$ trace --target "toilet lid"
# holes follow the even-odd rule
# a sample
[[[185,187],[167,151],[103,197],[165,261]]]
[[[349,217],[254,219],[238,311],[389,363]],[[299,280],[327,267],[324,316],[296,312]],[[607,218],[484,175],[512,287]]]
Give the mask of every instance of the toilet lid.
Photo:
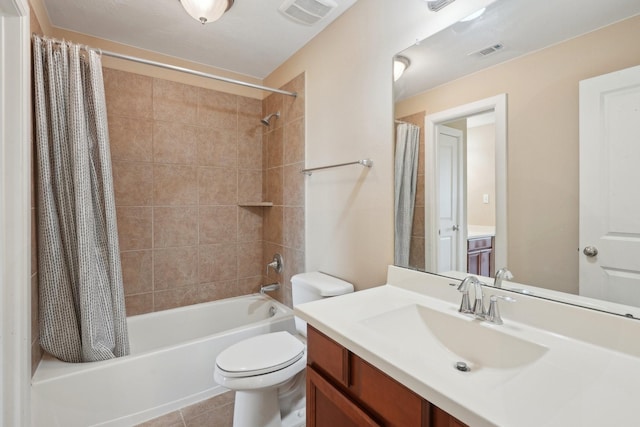
[[[224,375],[231,377],[243,377],[264,374],[285,368],[304,356],[304,344],[289,333],[284,331],[260,335],[244,340],[229,347],[220,353],[216,360],[217,367],[224,372]]]

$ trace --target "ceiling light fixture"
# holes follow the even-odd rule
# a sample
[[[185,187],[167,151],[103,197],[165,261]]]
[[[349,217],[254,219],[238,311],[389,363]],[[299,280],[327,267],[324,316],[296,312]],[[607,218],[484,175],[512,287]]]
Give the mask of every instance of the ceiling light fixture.
[[[397,81],[403,74],[410,65],[410,60],[406,57],[400,55],[394,56],[394,67],[393,69],[394,81]]]
[[[474,20],[474,19],[478,18],[482,15],[483,15],[486,10],[486,8],[481,8],[481,9],[475,12],[460,20],[460,22],[466,22]]]
[[[227,11],[231,8],[234,3],[234,0],[179,0],[183,7],[191,17],[204,24],[216,21]]]

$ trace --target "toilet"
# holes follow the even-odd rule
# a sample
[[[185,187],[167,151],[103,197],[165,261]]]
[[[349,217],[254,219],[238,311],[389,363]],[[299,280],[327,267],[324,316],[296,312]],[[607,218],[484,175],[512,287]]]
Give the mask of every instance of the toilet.
[[[295,317],[297,336],[285,331],[265,334],[246,339],[227,348],[218,355],[214,372],[214,378],[217,383],[236,392],[233,427],[303,427],[306,421],[305,400],[306,333],[306,322]],[[353,292],[353,284],[319,272],[310,272],[292,276],[292,301],[294,306],[303,303]]]

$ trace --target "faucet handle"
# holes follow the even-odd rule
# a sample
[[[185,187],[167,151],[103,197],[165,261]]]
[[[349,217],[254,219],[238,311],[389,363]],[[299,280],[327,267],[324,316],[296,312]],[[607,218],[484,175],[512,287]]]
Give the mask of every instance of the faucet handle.
[[[488,312],[485,319],[491,323],[499,325],[503,324],[502,318],[501,318],[498,305],[498,299],[501,299],[507,302],[516,302],[516,299],[508,296],[502,296],[490,295],[490,303]]]

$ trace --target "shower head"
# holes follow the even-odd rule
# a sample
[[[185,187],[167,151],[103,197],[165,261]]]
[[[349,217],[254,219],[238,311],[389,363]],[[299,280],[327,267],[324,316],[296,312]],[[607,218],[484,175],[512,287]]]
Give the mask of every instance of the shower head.
[[[262,119],[261,118],[261,123],[266,126],[268,126],[270,125],[270,121],[274,116],[277,118],[281,117],[280,116],[280,111],[275,112],[277,113],[273,113],[268,115]]]

